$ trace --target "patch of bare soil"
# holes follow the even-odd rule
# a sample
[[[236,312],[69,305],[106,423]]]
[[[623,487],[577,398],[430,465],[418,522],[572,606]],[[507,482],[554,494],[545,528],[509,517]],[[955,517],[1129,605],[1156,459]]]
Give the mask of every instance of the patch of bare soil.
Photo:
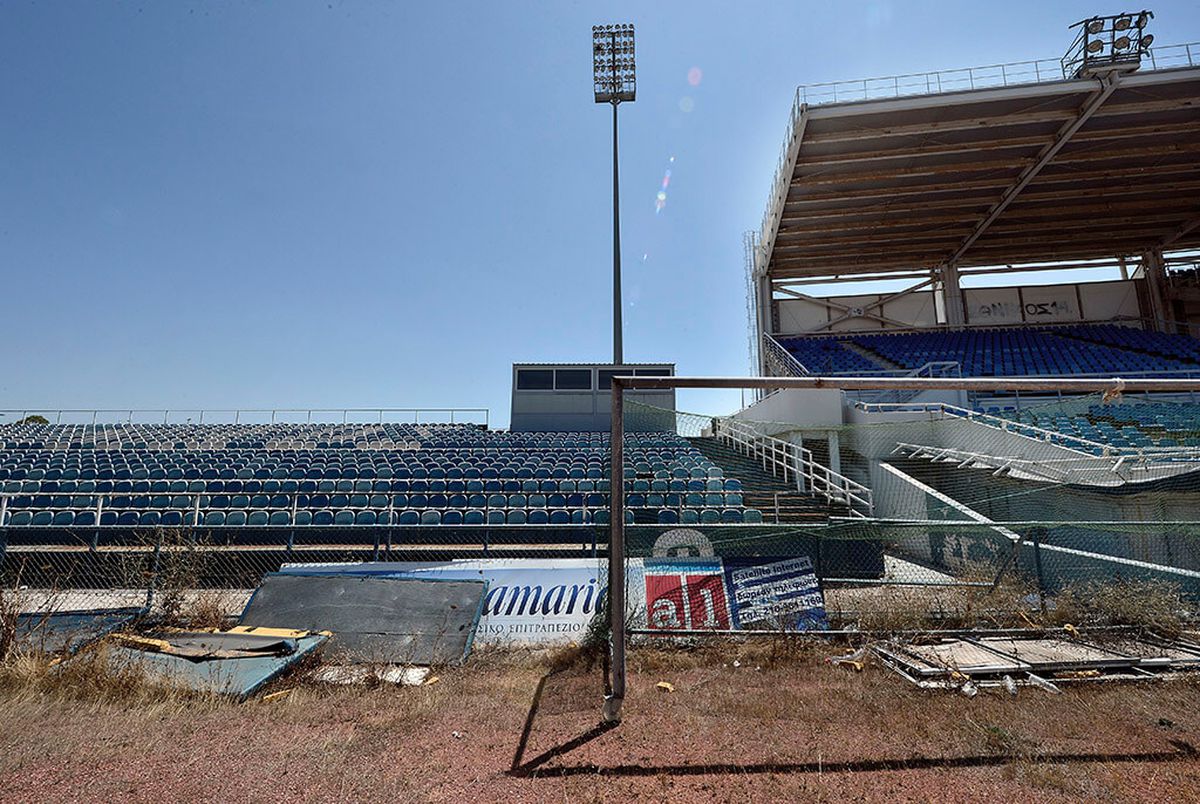
[[[602,691],[599,668],[580,664],[552,672],[536,661],[519,663],[484,659],[424,687],[359,689],[314,687],[284,679],[267,692],[292,692],[244,704],[145,696],[95,701],[33,687],[11,686],[0,693],[0,798],[6,801],[83,800],[394,800],[408,801],[679,800],[756,801],[842,799],[1023,801],[1200,799],[1200,761],[1190,746],[1200,746],[1200,683],[1188,679],[1165,683],[1071,687],[1061,697],[1023,688],[1016,698],[984,692],[972,700],[953,693],[920,691],[875,665],[858,672],[824,663],[825,648],[783,654],[771,649],[737,655],[640,651],[633,656],[625,718],[615,729],[597,728]],[[658,690],[660,680],[673,684],[674,692]]]

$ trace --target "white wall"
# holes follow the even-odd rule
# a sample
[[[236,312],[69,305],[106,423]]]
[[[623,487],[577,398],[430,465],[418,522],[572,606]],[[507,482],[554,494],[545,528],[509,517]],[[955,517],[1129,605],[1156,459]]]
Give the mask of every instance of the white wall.
[[[841,426],[843,422],[843,395],[840,390],[828,389],[784,389],[769,395],[762,400],[735,414],[734,418],[750,421],[788,423],[803,427]]]

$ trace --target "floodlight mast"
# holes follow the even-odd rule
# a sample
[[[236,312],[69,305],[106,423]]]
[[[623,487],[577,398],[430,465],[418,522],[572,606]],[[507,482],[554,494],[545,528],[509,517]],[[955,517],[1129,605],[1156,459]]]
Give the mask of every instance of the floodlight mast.
[[[613,365],[623,363],[623,338],[620,245],[618,130],[618,105],[622,102],[634,102],[636,94],[635,51],[634,28],[633,24],[610,24],[593,27],[594,98],[596,103],[611,103],[613,115]]]

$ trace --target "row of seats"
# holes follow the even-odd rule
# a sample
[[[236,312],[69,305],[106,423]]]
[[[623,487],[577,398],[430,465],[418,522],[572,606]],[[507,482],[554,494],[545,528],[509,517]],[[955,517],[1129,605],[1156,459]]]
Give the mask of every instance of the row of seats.
[[[195,508],[258,508],[274,510],[290,510],[294,508],[445,508],[480,507],[503,508],[587,507],[592,508],[609,507],[609,494],[598,493],[466,494],[419,493],[391,495],[343,494],[253,495],[84,495],[7,495],[1,502],[9,510],[64,508],[85,509],[148,509],[169,508],[185,510]],[[741,493],[692,492],[688,493],[631,493],[626,495],[627,505],[710,507],[742,506]]]
[[[0,427],[0,447],[94,450],[131,449],[144,450],[163,449],[184,451],[254,449],[377,450],[454,448],[537,449],[565,449],[608,448],[608,433],[495,431],[468,424],[269,424],[151,424],[127,423],[89,425],[17,423]],[[677,434],[663,432],[627,433],[626,444],[632,449],[687,445]]]
[[[0,494],[221,494],[303,494],[424,492],[445,493],[543,493],[608,492],[612,486],[609,480],[391,480],[288,481],[156,480],[27,480],[0,480]],[[623,485],[627,492],[733,492],[742,490],[742,482],[733,478],[625,480]]]
[[[609,506],[608,435],[601,433],[502,433],[468,425],[278,426],[250,425],[0,425],[0,493],[11,526],[86,527],[93,524],[126,527],[241,524],[389,525],[443,522],[457,525],[481,511],[485,523],[575,524],[603,519]],[[703,523],[746,521],[741,482],[729,477],[691,442],[673,433],[630,434],[623,483],[628,505],[654,520]],[[266,449],[262,444],[298,444],[298,449]],[[222,444],[226,447],[194,449],[189,444]],[[343,442],[352,436],[361,447],[347,449]],[[377,446],[390,439],[396,448]]]
[[[892,334],[857,334],[831,337],[786,339],[780,343],[812,372],[843,374],[868,373],[889,369],[887,362],[911,371],[932,362],[958,362],[964,376],[1014,376],[1143,373],[1200,371],[1200,341],[1184,335],[1146,332],[1135,328],[1112,325],[1077,325],[1051,328],[1028,328],[941,330]],[[869,361],[861,352],[880,356],[880,361]]]
[[[1139,449],[1148,448],[1200,448],[1200,405],[1165,402],[1138,402],[1090,405],[1086,413],[1068,413],[1056,404],[1002,413],[1006,418],[1044,430],[1083,439],[1107,447]],[[1092,448],[1091,452],[1104,452],[1098,448]]]
[[[202,527],[363,526],[460,525],[534,525],[609,524],[608,509],[587,510],[555,508],[509,509],[504,510],[472,508],[444,510],[439,509],[383,511],[364,509],[351,509],[304,511],[229,510],[207,510],[199,512],[198,525]],[[68,528],[105,527],[176,527],[197,525],[197,518],[193,511],[101,511],[40,510],[6,512],[2,525],[14,527],[45,527]],[[680,509],[652,509],[659,524],[719,524],[762,523],[762,514],[755,509],[734,508]],[[634,510],[626,509],[626,521],[632,524],[635,520]]]
[[[222,479],[226,480],[309,479],[314,480],[399,479],[601,479],[610,476],[607,468],[598,466],[578,467],[510,466],[502,468],[478,467],[424,468],[351,468],[323,465],[311,467],[285,467],[278,471],[214,466],[171,469],[121,466],[91,467],[56,466],[53,462],[41,466],[36,460],[17,460],[0,467],[0,479],[60,480],[95,479],[141,480],[150,479]],[[694,464],[683,460],[675,463],[629,464],[624,471],[625,478],[645,477],[661,479],[720,478],[724,473],[718,466]]]

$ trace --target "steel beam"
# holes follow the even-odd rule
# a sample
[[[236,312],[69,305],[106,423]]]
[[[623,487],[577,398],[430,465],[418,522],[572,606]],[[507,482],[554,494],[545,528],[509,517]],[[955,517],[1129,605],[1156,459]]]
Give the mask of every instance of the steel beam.
[[[976,131],[989,128],[1059,123],[1072,119],[1074,112],[1059,110],[1046,111],[1033,110],[1006,114],[968,117],[893,126],[885,125],[877,127],[862,126],[844,131],[831,131],[810,136],[807,141],[814,145],[849,142],[892,137],[917,136],[935,136],[940,133],[965,130]],[[1095,116],[1098,120],[1121,115],[1142,115],[1166,112],[1186,112],[1197,108],[1193,100],[1168,99],[1140,102],[1120,103]],[[1130,81],[1126,79],[1124,83],[1127,87]]]
[[[1104,392],[1118,388],[1128,392],[1184,392],[1196,389],[1200,381],[1193,379],[1178,379],[1135,377],[1123,378],[1115,374],[1112,378],[1049,378],[973,377],[968,378],[900,377],[826,377],[820,376],[798,377],[613,377],[614,402],[619,397],[618,390],[651,390],[713,388],[877,390],[945,390],[1034,392],[1059,390],[1070,393]]]
[[[947,259],[947,264],[956,264],[973,244],[1004,211],[1020,193],[1059,152],[1070,140],[1073,134],[1082,127],[1115,91],[1120,82],[1118,73],[1113,73],[1100,80],[1099,89],[1090,96],[1075,118],[1060,129],[1053,141],[1040,153],[1035,162],[1027,167],[1015,183],[1003,193],[1001,198],[988,214],[975,226],[973,231]]]
[[[1200,215],[1186,222],[1171,234],[1164,238],[1160,245],[1161,248],[1166,248],[1177,242],[1199,227],[1200,227]]]
[[[977,140],[929,145],[922,140],[922,144],[909,147],[845,153],[833,152],[827,155],[813,154],[811,147],[807,155],[802,154],[797,163],[797,168],[859,163],[857,162],[902,159],[926,158],[997,150],[1040,147],[1046,144],[1047,136],[1040,134],[985,140]],[[1128,139],[1146,139],[1158,136],[1173,137],[1197,133],[1193,122],[1185,122],[1082,131],[1073,140],[1078,144]]]

